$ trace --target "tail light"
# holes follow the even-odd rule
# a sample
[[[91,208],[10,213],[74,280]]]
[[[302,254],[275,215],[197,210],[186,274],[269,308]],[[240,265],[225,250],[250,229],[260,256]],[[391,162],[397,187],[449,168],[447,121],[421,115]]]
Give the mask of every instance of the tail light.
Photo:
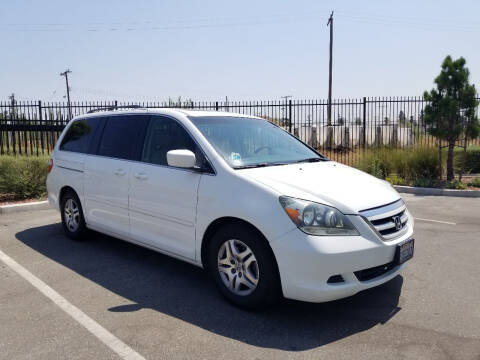
[[[50,173],[53,167],[53,160],[51,157],[50,160],[49,160],[47,169],[48,173]]]

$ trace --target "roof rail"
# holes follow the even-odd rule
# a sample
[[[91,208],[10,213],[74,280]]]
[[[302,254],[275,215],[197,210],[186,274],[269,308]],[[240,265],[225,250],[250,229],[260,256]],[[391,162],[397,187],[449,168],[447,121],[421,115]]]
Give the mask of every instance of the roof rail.
[[[94,109],[89,110],[87,113],[93,113],[103,111],[110,111],[120,109],[146,109],[145,107],[138,105],[126,105],[124,106],[117,106],[101,107]]]

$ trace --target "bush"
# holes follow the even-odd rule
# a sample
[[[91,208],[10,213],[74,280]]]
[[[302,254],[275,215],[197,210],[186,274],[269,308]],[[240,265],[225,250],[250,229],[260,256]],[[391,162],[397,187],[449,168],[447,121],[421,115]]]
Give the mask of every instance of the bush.
[[[466,153],[464,153],[464,150],[460,148],[457,149],[455,161],[455,167],[459,170],[461,170],[463,162],[465,161],[465,173],[470,174],[480,174],[480,146],[469,146]]]
[[[395,175],[389,175],[391,176],[387,176],[385,180],[389,182],[390,184],[395,185],[407,185],[407,183],[405,179],[399,176]]]
[[[467,185],[473,187],[480,187],[480,178],[474,178],[473,181],[468,183]]]
[[[409,180],[414,181],[415,179],[424,178],[435,180],[440,179],[442,170],[441,164],[439,160],[438,150],[434,148],[417,148],[419,149],[410,150],[408,155],[405,178]]]
[[[435,148],[395,149],[390,149],[385,148],[381,149],[366,151],[357,163],[356,167],[370,174],[383,179],[391,178],[393,174],[397,176],[393,181],[401,181],[405,184],[414,182],[418,179],[431,179],[430,183],[440,178],[441,172],[441,166],[438,155],[438,150]]]
[[[456,189],[463,190],[467,188],[467,186],[461,182],[456,180],[452,181],[448,181],[445,183],[445,187],[448,189]]]
[[[15,199],[21,199],[38,198],[46,196],[46,185],[47,167],[49,156],[32,157],[22,156],[0,156],[0,194],[5,195]]]
[[[413,186],[418,187],[432,187],[434,186],[434,182],[432,179],[426,178],[418,178],[413,181]]]
[[[468,173],[476,173],[474,174],[480,173],[480,146],[472,146],[467,148],[467,150],[465,158],[465,172]]]
[[[384,179],[391,173],[392,169],[392,163],[389,152],[385,150],[379,150],[375,151],[368,151],[364,152],[356,165],[357,168],[379,178]]]
[[[473,145],[468,147],[465,154],[464,149],[459,147],[455,148],[454,156],[454,162],[455,170],[457,173],[462,170],[462,165],[465,160],[465,174],[476,173],[480,173],[480,146]],[[446,150],[444,150],[445,158],[446,160]]]

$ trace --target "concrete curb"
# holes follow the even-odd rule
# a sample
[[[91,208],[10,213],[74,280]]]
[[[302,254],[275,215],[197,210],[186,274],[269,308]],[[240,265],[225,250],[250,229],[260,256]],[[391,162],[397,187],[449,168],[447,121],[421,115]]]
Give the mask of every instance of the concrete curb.
[[[419,195],[442,196],[459,197],[480,198],[480,190],[465,190],[447,189],[429,188],[415,187],[395,185],[393,187],[400,193],[406,193]]]
[[[41,210],[50,209],[50,206],[48,201],[36,201],[38,202],[33,202],[16,204],[6,205],[0,206],[0,214],[7,214],[26,211]]]

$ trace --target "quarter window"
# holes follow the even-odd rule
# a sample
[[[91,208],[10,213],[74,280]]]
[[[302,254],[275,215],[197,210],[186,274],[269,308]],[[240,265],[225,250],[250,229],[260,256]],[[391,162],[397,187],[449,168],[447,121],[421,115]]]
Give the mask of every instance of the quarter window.
[[[99,120],[95,118],[88,118],[74,121],[67,131],[64,137],[60,146],[60,150],[84,153],[88,153],[96,130],[98,126]]]

